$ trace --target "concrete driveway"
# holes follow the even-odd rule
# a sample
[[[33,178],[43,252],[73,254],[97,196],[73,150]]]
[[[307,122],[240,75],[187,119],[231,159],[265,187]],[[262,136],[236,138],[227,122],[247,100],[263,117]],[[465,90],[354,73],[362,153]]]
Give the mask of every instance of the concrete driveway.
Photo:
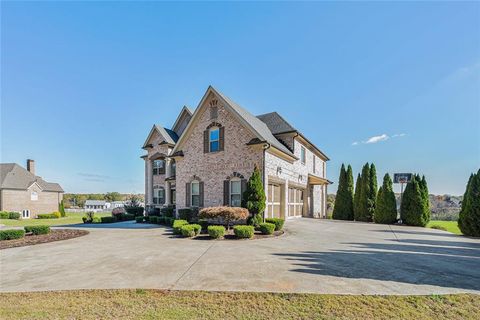
[[[99,225],[89,229],[91,234],[83,237],[64,241],[26,247],[7,249],[0,252],[1,260],[0,283],[1,291],[59,290],[101,288],[150,288],[192,290],[229,290],[332,293],[339,294],[420,294],[468,292],[480,293],[480,241],[431,229],[309,219],[298,219],[287,222],[285,236],[258,240],[214,241],[173,238],[168,228],[126,222],[109,225]]]

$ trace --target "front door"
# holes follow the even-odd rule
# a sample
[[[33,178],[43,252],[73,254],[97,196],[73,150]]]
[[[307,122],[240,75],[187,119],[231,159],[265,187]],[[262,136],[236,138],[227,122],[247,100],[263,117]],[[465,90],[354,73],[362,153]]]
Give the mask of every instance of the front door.
[[[281,201],[282,197],[281,190],[281,186],[277,184],[268,184],[267,195],[267,216],[270,217],[280,218],[282,217],[281,210]]]

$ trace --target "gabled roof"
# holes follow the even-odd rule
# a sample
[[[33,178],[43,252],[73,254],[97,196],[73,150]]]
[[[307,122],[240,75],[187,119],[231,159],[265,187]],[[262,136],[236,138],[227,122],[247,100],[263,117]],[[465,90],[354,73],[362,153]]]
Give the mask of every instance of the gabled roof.
[[[292,125],[291,125],[282,117],[276,112],[272,112],[270,113],[265,114],[261,115],[258,115],[257,118],[264,122],[270,130],[274,135],[276,134],[288,132],[297,131]]]
[[[207,90],[194,113],[190,122],[184,132],[188,131],[191,126],[194,122],[204,101],[208,96],[210,92],[212,92],[221,99],[223,100],[227,107],[229,107],[242,123],[251,129],[251,130],[257,137],[260,141],[265,142],[291,157],[296,158],[291,151],[282,144],[279,140],[275,138],[266,124],[243,108],[232,100],[215,89],[210,85]],[[180,144],[185,135],[183,133],[174,149],[174,152],[178,151]]]
[[[163,138],[165,142],[173,145],[177,142],[179,138],[177,134],[173,131],[167,128],[165,128],[159,125],[154,125],[151,130],[142,148],[144,148],[147,146],[150,139],[154,132],[157,131]]]
[[[58,183],[54,183],[48,182],[44,180],[40,177],[34,175],[24,168],[14,163],[4,163],[0,165],[0,189],[10,189],[27,190],[32,184],[37,183],[43,191],[64,192],[64,191]]]
[[[193,115],[193,111],[188,107],[187,106],[183,106],[182,109],[178,115],[176,120],[171,129],[174,131],[176,131],[177,128],[176,128],[179,123],[180,119],[181,119],[183,114],[185,113],[191,116]]]

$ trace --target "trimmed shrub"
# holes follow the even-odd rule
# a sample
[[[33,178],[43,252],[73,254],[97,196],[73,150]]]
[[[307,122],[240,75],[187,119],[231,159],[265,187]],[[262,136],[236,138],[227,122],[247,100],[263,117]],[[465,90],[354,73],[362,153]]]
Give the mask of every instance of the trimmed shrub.
[[[26,233],[31,233],[34,235],[49,234],[50,232],[50,227],[47,225],[37,225],[33,226],[25,226],[24,229]]]
[[[243,225],[236,225],[238,226],[234,226],[233,231],[234,229],[234,233],[237,237],[238,238],[252,238],[254,234],[254,228],[253,226]]]
[[[275,231],[279,231],[283,228],[285,220],[284,219],[276,218],[268,218],[264,220],[266,220],[266,223],[271,223],[275,225]]]
[[[143,223],[144,221],[144,217],[142,216],[137,216],[139,217],[135,217],[135,221],[138,223]]]
[[[259,229],[262,233],[263,234],[271,235],[275,231],[276,225],[272,223],[262,223],[259,225]]]
[[[201,226],[197,224],[189,224],[181,226],[181,234],[185,237],[193,237],[199,234],[201,230]]]
[[[101,222],[101,217],[93,217],[92,222],[93,223],[101,223],[102,221]]]
[[[58,212],[53,212],[51,213],[57,217],[55,218],[61,218],[62,216],[62,214],[61,213],[57,211]]]
[[[101,223],[113,223],[117,221],[117,219],[115,217],[111,216],[107,216],[105,217],[101,217]]]
[[[9,230],[0,230],[0,240],[10,240],[23,238],[25,235],[25,230],[11,229]]]
[[[85,216],[83,216],[82,219],[83,223],[89,223],[92,222],[87,220],[89,219]]]
[[[49,214],[38,214],[37,217],[39,219],[55,219],[59,218],[56,214],[52,213],[47,213]]]
[[[9,219],[9,212],[4,211],[0,211],[0,219]]]
[[[165,217],[165,225],[170,226],[172,226],[175,220],[174,218],[169,217]]]
[[[157,224],[158,222],[159,217],[157,216],[150,216],[149,218],[149,222],[153,224]]]
[[[188,222],[192,221],[193,217],[193,210],[190,208],[183,208],[178,210],[179,218],[180,219],[190,221]]]
[[[198,225],[199,223],[202,227],[202,230],[207,230],[207,229],[209,225],[209,224],[208,220],[204,219],[201,219],[198,221]]]
[[[218,207],[211,207],[202,209],[199,214],[199,218],[208,219],[220,219],[224,221],[228,229],[232,221],[236,221],[248,218],[249,214],[248,210],[244,208],[238,207],[232,207],[220,206]]]
[[[251,216],[250,216],[247,221],[247,224],[250,225],[255,226],[253,227],[258,228],[261,223],[263,223],[263,219],[262,214],[255,214]]]
[[[86,212],[86,214],[82,219],[84,223],[92,223],[94,219],[95,215],[94,217],[94,212],[92,211],[88,211],[90,212]]]
[[[64,202],[62,199],[59,204],[59,208],[58,212],[59,211],[61,215],[61,217],[66,217],[66,215],[64,206]]]
[[[165,224],[165,219],[167,219],[163,216],[159,216],[157,220],[158,220],[158,224]]]
[[[181,227],[188,224],[188,221],[179,219],[180,220],[174,220],[172,227],[173,227],[173,233],[176,234],[181,234]]]
[[[123,217],[123,221],[131,221],[136,219],[136,217],[134,215],[130,214],[125,214]],[[143,219],[144,216],[143,215],[141,216],[137,216],[140,217]]]
[[[466,188],[462,202],[461,210],[459,214],[458,225],[460,229],[464,235],[476,237],[480,237],[480,169],[475,173],[471,174],[468,182]]]
[[[117,217],[120,221],[123,214],[124,216],[126,212],[124,207],[117,207],[112,210],[112,216]]]
[[[143,207],[133,206],[125,206],[125,209],[127,213],[132,214],[135,216],[142,216],[144,212],[144,208]]]
[[[207,231],[208,229],[208,233],[211,238],[216,239],[223,237],[225,233],[225,228],[224,226],[212,225],[210,226],[208,226]]]
[[[163,216],[168,217],[173,217],[174,215],[175,207],[173,206],[168,206],[160,209],[160,212]]]
[[[20,219],[20,213],[16,212],[9,212],[9,219],[13,219],[17,220]]]

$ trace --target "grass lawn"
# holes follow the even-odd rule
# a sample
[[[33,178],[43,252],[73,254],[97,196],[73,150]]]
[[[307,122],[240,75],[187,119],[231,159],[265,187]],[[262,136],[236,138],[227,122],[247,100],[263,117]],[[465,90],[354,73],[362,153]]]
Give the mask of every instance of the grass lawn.
[[[297,294],[225,292],[169,291],[136,289],[138,290],[84,290],[51,292],[5,293],[0,294],[0,318],[5,319],[476,319],[480,313],[480,296],[472,294],[421,296],[384,296]]]
[[[62,225],[83,223],[82,218],[86,213],[66,213],[66,217],[55,219],[25,219],[21,220],[9,219],[0,219],[0,224],[4,224],[6,226],[15,226],[38,225],[47,225],[51,226]],[[94,214],[96,216],[111,216],[111,212],[99,212]]]
[[[459,228],[458,225],[457,221],[445,221],[433,220],[429,222],[427,226],[428,228],[432,228],[434,226],[438,226],[442,227],[447,231],[455,234],[462,235],[462,233]]]

